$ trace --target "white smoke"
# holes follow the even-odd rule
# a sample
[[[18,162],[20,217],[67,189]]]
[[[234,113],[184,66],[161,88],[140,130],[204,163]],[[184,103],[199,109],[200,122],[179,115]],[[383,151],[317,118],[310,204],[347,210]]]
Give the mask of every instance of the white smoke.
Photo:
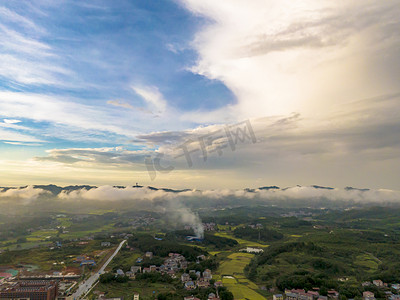
[[[133,201],[138,205],[149,205],[153,208],[161,211],[168,215],[170,219],[173,218],[175,222],[179,224],[191,226],[195,233],[196,237],[200,238],[204,238],[204,231],[202,223],[198,215],[194,213],[180,201],[183,195],[189,196],[191,192],[177,193],[168,192],[161,190],[157,190],[146,188],[127,187],[123,188],[117,188],[109,185],[91,189],[82,189],[68,192],[63,190],[58,196],[60,199],[67,200],[78,200],[101,201]]]
[[[196,237],[200,239],[204,239],[204,228],[199,216],[186,207],[181,207],[176,211],[180,217],[180,222],[184,225],[189,225],[194,231]]]

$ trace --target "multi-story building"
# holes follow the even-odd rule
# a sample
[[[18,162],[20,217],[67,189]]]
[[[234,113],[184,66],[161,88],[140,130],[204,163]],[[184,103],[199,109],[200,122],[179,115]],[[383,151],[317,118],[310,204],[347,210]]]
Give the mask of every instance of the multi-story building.
[[[57,298],[58,290],[58,285],[57,281],[33,280],[29,281],[19,281],[0,290],[0,299],[19,299],[42,300],[53,300]]]
[[[366,300],[375,300],[375,297],[373,292],[368,291],[364,291],[363,294],[363,299]]]
[[[283,295],[281,294],[274,294],[273,296],[273,300],[284,300],[283,297]]]

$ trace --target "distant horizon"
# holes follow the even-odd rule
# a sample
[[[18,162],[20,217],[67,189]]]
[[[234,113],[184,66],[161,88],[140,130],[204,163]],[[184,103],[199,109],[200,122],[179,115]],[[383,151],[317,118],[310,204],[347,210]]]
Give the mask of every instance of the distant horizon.
[[[151,187],[160,189],[164,189],[185,190],[183,189],[194,190],[199,188],[183,187],[185,186],[179,187],[168,186],[153,184],[142,184],[138,183],[138,185],[134,184],[91,184],[87,183],[77,184],[66,184],[44,183],[39,184],[12,185],[0,185],[0,188],[6,188],[10,187],[14,188],[30,186],[56,186],[64,188],[71,186],[87,186],[98,187],[102,186],[125,187]],[[335,186],[312,184],[304,185],[296,184],[288,186],[281,186],[273,184],[263,184],[265,185],[252,186],[254,187],[249,186],[239,187],[230,189],[234,190],[245,189],[255,189],[269,187],[275,187],[278,189],[284,189],[296,187],[313,187],[319,189],[354,189],[358,190],[375,189],[370,187],[357,187],[348,185],[339,187]],[[378,189],[387,190],[384,188],[376,188]],[[219,189],[224,189],[223,187]]]
[[[314,185],[306,186],[294,186],[281,188],[277,186],[262,186],[254,188],[218,189],[175,188],[134,185],[125,186],[117,185],[71,185],[62,187],[57,185],[30,185],[19,187],[4,187],[0,189],[0,206],[8,203],[11,207],[21,205],[28,207],[32,204],[40,205],[50,199],[54,198],[61,203],[65,202],[72,203],[78,200],[78,204],[89,200],[88,204],[94,201],[106,206],[119,201],[123,206],[125,201],[134,207],[151,206],[156,207],[162,203],[170,203],[176,205],[184,205],[185,200],[197,202],[200,198],[212,206],[223,204],[227,205],[231,200],[233,204],[241,203],[247,205],[249,201],[256,201],[253,203],[266,204],[276,201],[290,201],[295,202],[299,205],[305,205],[310,202],[315,204],[329,202],[336,202],[366,204],[374,203],[379,204],[400,204],[400,191],[385,189],[375,189],[350,187],[338,188]],[[199,207],[205,203],[198,203]]]

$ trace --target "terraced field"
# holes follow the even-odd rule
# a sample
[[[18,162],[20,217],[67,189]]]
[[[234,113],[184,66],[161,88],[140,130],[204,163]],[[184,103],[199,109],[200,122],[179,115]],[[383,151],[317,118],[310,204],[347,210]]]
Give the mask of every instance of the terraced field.
[[[259,288],[253,283],[249,284],[248,280],[246,281],[242,279],[240,280],[235,279],[237,278],[231,278],[223,277],[222,280],[223,284],[228,288],[228,290],[232,292],[236,300],[237,299],[262,300],[267,299],[261,295],[254,290],[253,288]]]
[[[228,255],[222,263],[217,271],[217,275],[218,274],[222,280],[223,284],[234,294],[235,299],[241,299],[260,300],[267,299],[255,291],[259,289],[258,286],[249,280],[244,276],[244,268],[250,261],[254,254],[244,253],[233,253]]]

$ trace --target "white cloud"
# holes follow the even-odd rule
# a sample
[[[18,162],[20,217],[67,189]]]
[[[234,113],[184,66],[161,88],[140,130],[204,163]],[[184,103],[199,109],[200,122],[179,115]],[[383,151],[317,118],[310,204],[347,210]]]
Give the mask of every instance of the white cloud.
[[[173,198],[173,194],[169,194],[161,190],[156,191],[144,188],[145,189],[131,187],[121,188],[116,188],[112,186],[102,186],[100,187],[88,190],[84,189],[68,192],[64,192],[60,193],[58,197],[62,199],[82,199],[96,201],[119,201],[124,200],[147,201],[151,201],[157,199],[163,198],[166,200],[169,198]]]
[[[107,104],[113,105],[113,106],[125,108],[138,111],[138,112],[142,112],[148,114],[153,114],[152,111],[144,107],[136,107],[126,102],[124,102],[117,100],[110,100],[106,102],[108,103]]]
[[[44,33],[45,31],[44,29],[36,24],[28,18],[16,13],[17,12],[12,11],[5,7],[0,7],[0,16],[2,16],[3,21],[5,20],[9,22],[11,22],[17,25],[22,25],[25,29],[32,30],[33,30],[40,33]]]
[[[0,109],[2,116],[9,118],[22,118],[36,121],[37,122],[50,122],[53,126],[60,125],[68,126],[67,131],[80,130],[79,134],[86,130],[90,135],[90,130],[96,130],[98,135],[102,132],[106,132],[129,136],[133,137],[136,131],[133,124],[128,123],[121,126],[121,122],[117,117],[122,115],[126,118],[126,112],[121,112],[115,113],[104,107],[99,107],[87,105],[76,102],[72,102],[70,98],[68,99],[62,97],[37,94],[0,91]],[[57,133],[53,131],[52,136],[55,136]],[[58,135],[62,138],[62,131]]]
[[[245,199],[262,200],[266,202],[280,200],[309,200],[314,201],[318,200],[343,201],[362,203],[400,203],[400,191],[380,189],[374,190],[367,190],[348,188],[322,188],[307,186],[297,186],[284,189],[256,189],[252,191],[230,189],[218,190],[189,190],[181,192],[170,192],[162,190],[154,190],[147,188],[137,188],[133,187],[119,188],[108,186],[102,186],[88,190],[84,189],[68,192],[62,192],[58,197],[65,200],[82,199],[94,201],[120,201],[124,200],[141,201],[155,201],[159,200],[188,199],[192,198],[199,199],[228,199],[233,197],[245,200]]]
[[[4,7],[0,7],[0,14],[3,18],[0,19],[0,76],[6,78],[11,83],[26,85],[53,85],[64,86],[68,85],[62,78],[73,73],[60,64],[60,59],[49,45],[41,41],[41,39],[45,31],[31,20],[16,13]]]
[[[120,166],[131,167],[136,164],[144,164],[145,156],[150,155],[151,151],[141,150],[131,151],[127,150],[122,147],[106,147],[104,148],[79,148],[55,149],[47,150],[48,156],[44,157],[36,157],[35,159],[39,161],[51,161],[69,164],[78,163],[84,163],[85,166],[92,165],[104,165],[113,166],[111,165]]]
[[[9,124],[14,124],[19,123],[22,121],[15,119],[3,119],[3,122]]]
[[[3,143],[12,145],[27,146],[41,146],[44,145],[40,143],[36,143],[20,142],[12,142],[6,141]]]
[[[131,109],[134,109],[134,107],[128,103],[123,102],[116,100],[110,100],[106,102],[108,103],[107,104],[113,105],[119,107]]]
[[[0,128],[0,141],[3,141],[24,142],[30,143],[45,142],[41,139],[37,138],[33,136],[28,135],[11,130]]]
[[[184,130],[151,132],[147,134],[137,134],[134,140],[136,144],[150,147],[140,151],[88,149],[54,149],[48,152],[48,156],[36,158],[42,161],[51,161],[80,164],[86,162],[100,167],[107,165],[124,167],[142,170],[145,157],[163,153],[162,166],[173,166],[174,170],[166,174],[157,174],[157,180],[163,180],[172,185],[176,185],[184,175],[190,178],[203,175],[202,182],[194,183],[196,187],[216,186],[216,180],[227,180],[222,185],[228,187],[247,185],[252,186],[252,181],[258,178],[266,182],[271,181],[277,184],[288,185],[295,183],[310,184],[317,182],[339,186],[367,184],[374,188],[381,187],[397,188],[398,184],[395,176],[399,159],[400,136],[399,111],[399,93],[365,100],[341,106],[339,110],[322,113],[317,117],[305,118],[299,114],[293,114],[287,117],[269,117],[250,120],[251,128],[255,135],[256,143],[252,142],[248,135],[244,141],[237,140],[236,149],[232,150],[225,132],[225,124],[202,126]],[[181,147],[185,143],[190,153],[193,166],[189,166]],[[231,123],[233,133],[238,134],[237,129],[245,130],[246,124],[236,125]],[[206,158],[200,144],[201,140],[205,144]],[[239,134],[243,139],[243,132]]]
[[[296,1],[290,0],[276,1],[255,0],[250,2],[245,0],[224,1],[202,0],[181,1],[182,5],[195,14],[207,18],[211,21],[195,35],[193,46],[200,56],[198,62],[192,67],[192,71],[212,79],[220,80],[237,96],[238,104],[226,108],[225,114],[239,115],[239,119],[269,115],[286,114],[296,111],[308,116],[324,109],[329,110],[333,104],[338,105],[354,100],[397,91],[398,87],[392,77],[399,74],[395,66],[400,60],[398,49],[400,44],[399,23],[400,4],[396,0],[381,2],[358,0],[339,2],[308,0],[304,1]],[[388,59],[394,63],[392,67],[387,63]]]
[[[147,107],[133,107],[133,109],[120,109],[120,107],[130,108],[130,104],[118,101],[109,100],[108,104],[113,106],[97,105],[95,99],[82,101],[82,99],[48,94],[4,91],[0,90],[0,110],[3,120],[22,119],[31,120],[36,123],[45,122],[43,126],[34,126],[35,133],[43,138],[54,137],[67,140],[84,141],[103,141],[108,138],[109,143],[114,138],[110,134],[119,136],[127,141],[142,132],[149,132],[157,128],[181,129],[187,123],[180,121],[176,111],[170,110],[158,118],[152,112],[160,112],[160,106],[163,110],[167,106],[160,93],[142,92],[148,97],[161,97],[153,103],[161,103],[157,110],[152,104]],[[34,129],[4,122],[0,122],[0,127],[5,127],[27,131],[31,131]],[[149,123],[149,115],[154,117]]]
[[[50,194],[50,193],[41,189],[35,188],[32,186],[26,186],[28,187],[20,188],[12,188],[5,191],[0,191],[0,198],[21,200],[25,203],[27,204],[31,201],[36,200],[41,196],[46,194]]]
[[[142,86],[132,86],[132,88],[135,92],[136,93],[146,101],[150,110],[151,110],[155,113],[161,113],[161,114],[165,112],[167,108],[167,102],[164,98],[163,96],[158,89],[159,88],[154,87]]]

